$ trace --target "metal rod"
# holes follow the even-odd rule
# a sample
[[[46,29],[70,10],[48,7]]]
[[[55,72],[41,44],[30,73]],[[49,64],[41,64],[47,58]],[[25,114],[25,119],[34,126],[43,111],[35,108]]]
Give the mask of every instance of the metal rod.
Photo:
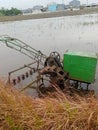
[[[14,70],[10,72],[9,71],[9,76],[12,72],[13,73],[20,70],[25,68],[33,64],[38,63],[35,61],[27,65],[24,65],[24,66]]]
[[[38,79],[33,81],[22,89],[19,91],[21,92],[28,88],[35,83],[39,82],[42,78],[38,78]],[[33,88],[33,87],[32,86],[32,88]],[[34,86],[34,88],[35,88],[35,87]]]

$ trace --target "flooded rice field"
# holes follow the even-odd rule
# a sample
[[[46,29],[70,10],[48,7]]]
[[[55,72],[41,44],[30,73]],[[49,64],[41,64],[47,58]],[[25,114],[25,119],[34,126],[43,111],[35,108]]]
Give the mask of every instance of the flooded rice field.
[[[90,15],[72,16],[62,17],[56,18],[40,19],[20,21],[10,22],[1,22],[0,25],[0,35],[5,35],[5,34],[19,39],[23,41],[37,50],[41,50],[44,54],[48,55],[53,51],[58,51],[62,57],[66,50],[75,51],[93,52],[98,53],[98,14],[88,14]],[[2,43],[0,41],[0,76],[2,77],[6,77],[8,73],[9,72],[19,67],[29,63],[33,61],[27,57],[26,56],[8,48]],[[92,85],[96,91],[97,94],[98,92],[98,66],[97,69],[95,83]]]

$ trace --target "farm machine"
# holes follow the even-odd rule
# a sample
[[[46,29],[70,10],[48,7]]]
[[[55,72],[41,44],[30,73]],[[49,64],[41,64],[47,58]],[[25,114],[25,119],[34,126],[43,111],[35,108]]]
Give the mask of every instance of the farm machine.
[[[44,80],[50,81],[49,82],[51,86],[55,86],[61,89],[62,90],[68,90],[71,88],[77,89],[82,88],[82,85],[80,84],[84,83],[87,85],[87,89],[88,89],[88,85],[94,82],[96,69],[97,62],[97,58],[96,54],[86,54],[79,52],[65,52],[63,59],[62,61],[59,53],[55,51],[56,52],[51,52],[49,56],[47,56],[44,54],[39,50],[39,51],[28,45],[22,41],[16,38],[13,38],[7,35],[1,35],[0,37],[0,41],[6,45],[6,46],[19,52],[27,56],[33,60],[33,62],[29,64],[23,66],[8,73],[8,81],[9,83],[13,83],[15,85],[20,82],[20,81],[25,79],[28,75],[32,75],[33,73],[37,73],[37,78],[28,85],[26,86],[28,87],[32,86],[32,84],[36,82],[37,84],[37,86],[43,86],[44,84]],[[30,70],[23,75],[17,77],[13,79],[11,79],[11,75],[16,72],[24,68],[29,68]],[[33,66],[35,67],[31,67],[32,64],[37,64]]]

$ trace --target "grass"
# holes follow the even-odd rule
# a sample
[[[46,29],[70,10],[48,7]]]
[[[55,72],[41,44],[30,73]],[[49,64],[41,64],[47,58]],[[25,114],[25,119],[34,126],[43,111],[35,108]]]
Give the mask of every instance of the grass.
[[[0,82],[0,130],[98,130],[98,101],[92,96],[81,97],[78,95],[74,94],[72,97],[68,95],[63,93],[59,90],[53,93],[47,94],[49,95],[43,98],[37,98],[35,99],[33,98],[20,93],[16,90],[12,86],[6,85],[1,81]]]

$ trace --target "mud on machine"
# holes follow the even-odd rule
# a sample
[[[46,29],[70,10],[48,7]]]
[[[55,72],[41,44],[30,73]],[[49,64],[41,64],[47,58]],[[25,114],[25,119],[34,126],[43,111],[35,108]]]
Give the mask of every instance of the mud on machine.
[[[26,86],[25,88],[27,88],[31,86],[36,82],[38,87],[39,86],[44,85],[44,80],[48,80],[50,84],[51,86],[55,86],[58,87],[63,90],[68,90],[71,88],[83,90],[82,84],[84,84],[84,82],[87,86],[87,91],[88,89],[88,85],[94,82],[95,81],[95,77],[97,62],[97,55],[94,53],[75,52],[71,52],[69,51],[64,54],[63,59],[62,61],[59,53],[57,52],[51,52],[49,56],[47,56],[40,51],[37,50],[20,40],[16,38],[13,38],[7,35],[1,35],[0,37],[0,41],[6,45],[6,46],[19,52],[27,56],[33,60],[33,62],[29,64],[27,64],[21,67],[10,72],[9,73],[8,80],[9,82],[14,84],[15,85],[20,82],[34,73],[37,73],[37,78]],[[11,75],[16,72],[24,68],[29,68],[30,70],[24,74],[20,76],[17,76],[17,78],[11,79]],[[34,65],[34,67],[31,67],[31,65]],[[47,78],[48,76],[48,79]]]

